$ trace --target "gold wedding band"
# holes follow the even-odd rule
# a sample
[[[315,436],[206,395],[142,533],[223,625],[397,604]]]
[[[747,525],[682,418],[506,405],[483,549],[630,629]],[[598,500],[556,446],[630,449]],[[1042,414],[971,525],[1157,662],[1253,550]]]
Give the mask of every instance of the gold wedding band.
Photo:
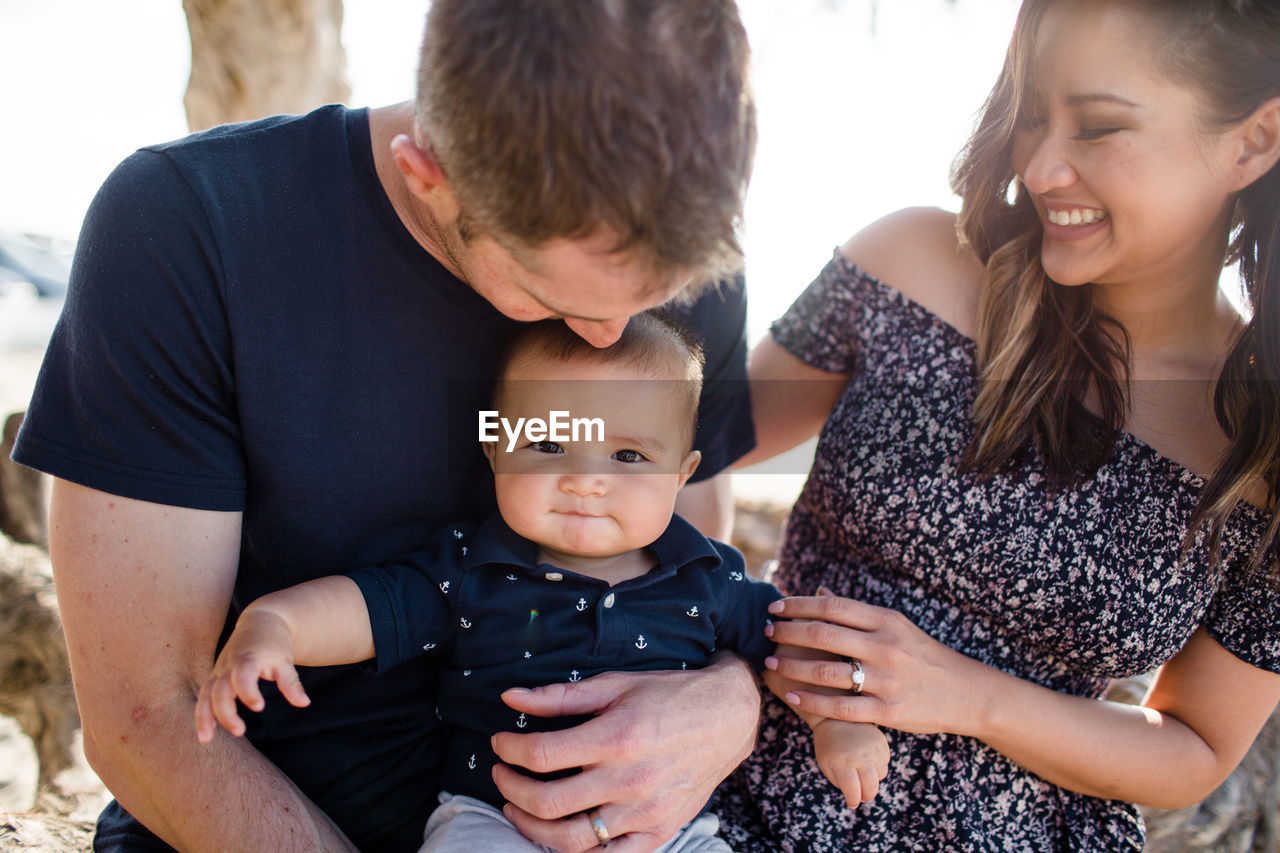
[[[594,833],[600,846],[606,846],[612,838],[603,820],[600,815],[598,808],[591,808],[586,813]]]

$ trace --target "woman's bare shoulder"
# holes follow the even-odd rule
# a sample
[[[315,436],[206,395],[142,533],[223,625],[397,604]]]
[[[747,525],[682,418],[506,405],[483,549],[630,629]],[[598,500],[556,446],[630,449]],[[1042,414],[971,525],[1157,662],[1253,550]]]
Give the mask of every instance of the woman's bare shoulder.
[[[915,301],[967,336],[975,336],[978,300],[983,281],[983,266],[970,249],[961,246],[956,229],[956,214],[937,208],[916,207],[897,211],[865,227],[840,248],[844,257],[871,275]]]

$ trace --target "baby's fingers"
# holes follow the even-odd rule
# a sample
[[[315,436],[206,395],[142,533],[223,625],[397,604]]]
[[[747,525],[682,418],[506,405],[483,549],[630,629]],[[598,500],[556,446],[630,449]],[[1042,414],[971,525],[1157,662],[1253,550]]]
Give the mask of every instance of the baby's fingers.
[[[211,741],[217,728],[217,724],[212,707],[211,692],[211,681],[207,681],[201,686],[195,707],[195,723],[198,742],[203,744]]]
[[[245,725],[238,713],[236,702],[236,692],[229,678],[224,676],[216,679],[212,682],[209,690],[211,710],[218,723],[230,733],[236,736],[242,736],[245,732]]]
[[[295,707],[307,707],[311,702],[304,689],[297,671],[292,665],[282,664],[277,669],[272,680],[276,682],[278,688],[287,701]]]
[[[858,777],[861,784],[860,789],[861,802],[869,802],[875,798],[878,792],[880,778],[872,767],[864,767],[859,770]],[[859,803],[850,801],[849,806],[856,808]]]

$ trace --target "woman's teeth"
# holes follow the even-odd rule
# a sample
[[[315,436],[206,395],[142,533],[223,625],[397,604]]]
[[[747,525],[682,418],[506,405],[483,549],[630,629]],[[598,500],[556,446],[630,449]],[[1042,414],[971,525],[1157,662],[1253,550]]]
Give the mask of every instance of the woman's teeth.
[[[1093,224],[1102,220],[1106,217],[1105,211],[1093,209],[1077,209],[1068,210],[1047,210],[1047,219],[1055,225],[1064,226],[1084,225]]]

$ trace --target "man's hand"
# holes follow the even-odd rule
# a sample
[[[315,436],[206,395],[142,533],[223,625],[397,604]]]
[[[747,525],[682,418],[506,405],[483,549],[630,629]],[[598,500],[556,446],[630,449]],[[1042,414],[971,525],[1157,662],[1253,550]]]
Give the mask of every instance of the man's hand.
[[[503,694],[504,701],[515,710],[545,717],[595,713],[596,719],[559,732],[523,734],[499,733],[493,737],[493,748],[501,760],[539,773],[581,767],[578,775],[549,782],[535,781],[502,764],[494,767],[493,778],[509,802],[503,812],[529,838],[558,850],[575,853],[599,846],[586,811],[595,808],[613,840],[610,853],[648,853],[670,839],[681,827],[699,813],[719,783],[752,751],[756,736],[760,699],[755,677],[745,663],[735,656],[725,655],[704,670],[684,672],[608,673],[573,684],[557,684],[531,690],[513,689]]]

